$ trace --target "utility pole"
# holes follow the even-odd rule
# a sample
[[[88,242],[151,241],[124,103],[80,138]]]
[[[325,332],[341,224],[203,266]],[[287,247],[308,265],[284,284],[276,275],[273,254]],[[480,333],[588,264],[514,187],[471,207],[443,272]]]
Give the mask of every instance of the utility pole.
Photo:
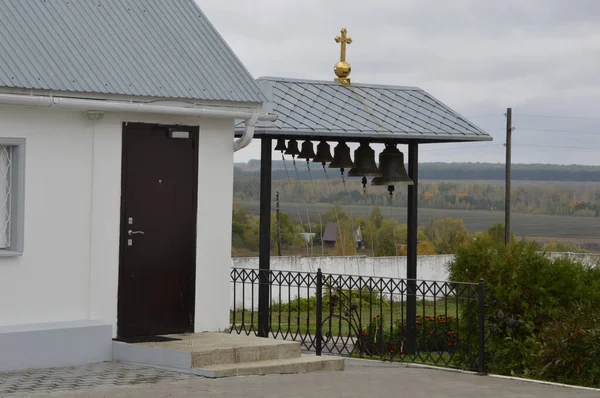
[[[505,243],[507,246],[510,242],[511,230],[510,220],[511,204],[511,156],[512,134],[512,109],[507,107],[506,118],[507,122],[506,127],[506,162],[505,191]]]
[[[277,244],[277,250],[278,256],[282,256],[281,249],[281,239],[280,218],[280,210],[279,195],[279,191],[277,191],[276,194],[276,222]]]

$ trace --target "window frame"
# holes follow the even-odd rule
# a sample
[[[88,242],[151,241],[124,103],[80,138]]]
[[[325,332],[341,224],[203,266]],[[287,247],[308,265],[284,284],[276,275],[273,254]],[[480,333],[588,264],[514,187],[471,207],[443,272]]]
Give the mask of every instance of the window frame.
[[[11,238],[9,247],[5,249],[0,249],[0,257],[13,257],[22,255],[24,248],[24,208],[25,202],[24,198],[25,190],[25,154],[26,138],[14,138],[0,137],[0,145],[5,146],[11,146],[11,170],[10,174],[11,182],[11,192],[10,203],[11,209],[10,230]]]

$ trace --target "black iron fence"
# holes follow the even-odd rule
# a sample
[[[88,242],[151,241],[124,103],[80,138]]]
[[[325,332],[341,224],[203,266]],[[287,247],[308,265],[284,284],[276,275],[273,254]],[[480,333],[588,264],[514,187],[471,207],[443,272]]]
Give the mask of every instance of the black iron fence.
[[[484,320],[485,287],[482,280],[479,284],[355,276],[322,273],[320,269],[314,273],[233,268],[231,272],[233,305],[230,316],[231,332],[260,335],[266,337],[300,341],[304,349],[314,351],[319,355],[326,353],[357,357],[427,364],[473,370],[484,374]],[[263,301],[268,293],[268,303],[259,305],[259,291],[262,284]]]

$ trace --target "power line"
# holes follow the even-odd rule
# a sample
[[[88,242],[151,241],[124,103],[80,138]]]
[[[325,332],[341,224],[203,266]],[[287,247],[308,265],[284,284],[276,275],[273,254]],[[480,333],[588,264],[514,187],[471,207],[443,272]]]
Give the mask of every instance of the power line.
[[[518,132],[533,132],[531,131],[540,132],[552,132],[569,134],[573,134],[596,135],[600,136],[600,132],[584,132],[580,131],[562,130],[547,129],[531,128],[526,127],[524,128],[516,128],[515,126],[514,130]],[[488,131],[504,131],[504,128],[488,128],[482,127],[483,130]]]
[[[549,115],[541,114],[520,113],[520,112],[516,115],[521,116],[530,116],[534,117],[553,118],[568,119],[579,120],[583,120],[600,121],[600,118],[594,117],[588,117],[566,116]],[[469,116],[465,116],[466,119],[472,119],[486,117],[499,116],[503,116],[499,112],[494,114],[484,114]]]
[[[528,128],[524,128],[522,129],[520,128],[516,130],[519,132],[537,131],[535,132],[555,132],[560,133],[575,134],[596,135],[600,135],[600,133],[596,132],[586,132],[576,131],[560,130],[546,129]]]
[[[437,151],[458,150],[464,150],[468,149],[467,147],[463,145],[464,146],[459,147],[449,148],[429,149],[420,150],[420,152],[430,152]],[[496,146],[500,146],[504,144],[485,144],[487,145],[470,146],[469,149],[477,148],[489,147]]]
[[[600,151],[600,148],[580,147],[560,146],[549,145],[529,144],[515,144],[518,146],[538,147],[557,148],[564,149],[568,149],[587,150]]]
[[[600,118],[588,117],[584,117],[564,116],[547,115],[539,114],[517,113],[519,114],[517,115],[530,116],[538,117],[551,118],[571,119],[580,120],[589,120],[600,121]]]
[[[523,146],[545,148],[543,147],[552,148],[571,149],[600,151],[600,148],[588,147],[576,147],[566,146],[550,145],[530,144],[512,143],[513,147],[519,147]],[[465,150],[478,148],[489,147],[494,147],[503,146],[506,144],[494,144],[475,146],[468,148],[464,146],[452,148],[433,149],[427,150],[427,149],[419,151],[422,152],[445,151],[452,150]]]

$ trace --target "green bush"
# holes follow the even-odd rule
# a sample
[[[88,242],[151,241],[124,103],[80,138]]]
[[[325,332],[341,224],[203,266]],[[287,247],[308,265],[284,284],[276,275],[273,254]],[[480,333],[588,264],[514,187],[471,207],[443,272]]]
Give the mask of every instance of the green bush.
[[[542,366],[537,373],[544,378],[564,383],[568,383],[580,379],[582,383],[594,386],[600,385],[600,320],[596,309],[587,304],[573,303],[571,307],[564,310],[560,316],[559,320],[549,323],[542,332],[541,339],[540,361]]]
[[[472,242],[458,250],[454,260],[449,264],[450,280],[476,282],[483,278],[486,283],[486,329],[489,334],[486,341],[486,363],[488,372],[532,377],[581,385],[600,386],[598,377],[600,358],[596,347],[600,344],[599,336],[600,302],[600,269],[588,267],[569,259],[552,260],[538,252],[539,246],[533,242],[512,240],[508,246],[499,239],[496,228],[490,233],[479,234]],[[477,325],[477,308],[463,308],[463,316],[470,319],[467,325]]]
[[[355,350],[361,355],[372,356],[389,356],[404,355],[403,345],[407,335],[407,325],[404,320],[398,319],[387,328],[379,314],[372,318],[357,338]],[[416,351],[421,352],[454,352],[465,339],[459,339],[456,328],[457,320],[451,316],[441,314],[436,317],[417,315],[416,328]]]

